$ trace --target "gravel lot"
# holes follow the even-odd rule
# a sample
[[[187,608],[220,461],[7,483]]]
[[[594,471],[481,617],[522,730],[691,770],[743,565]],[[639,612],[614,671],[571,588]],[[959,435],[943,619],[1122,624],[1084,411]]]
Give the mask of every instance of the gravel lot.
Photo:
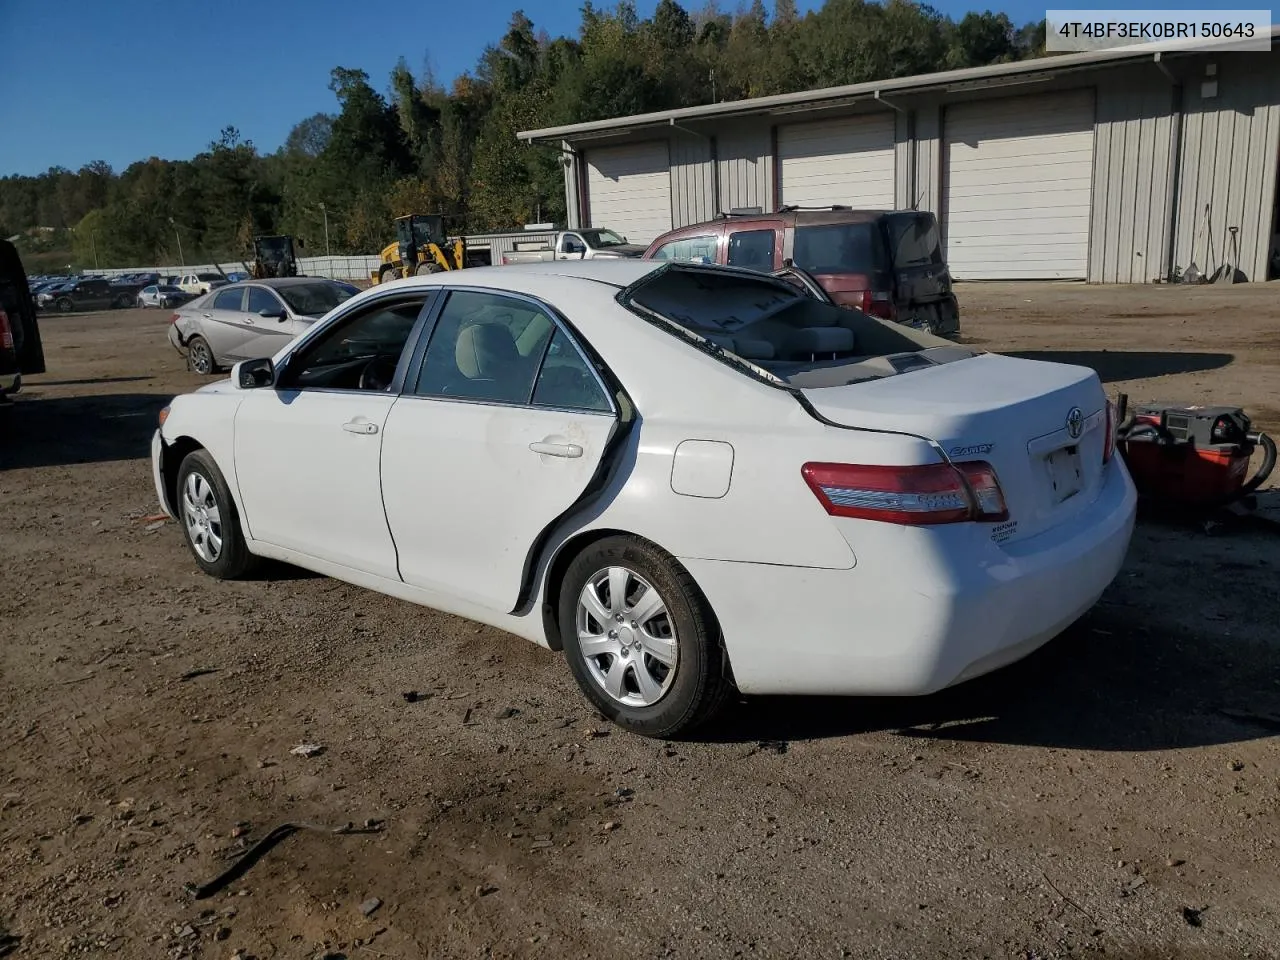
[[[284,567],[255,582],[221,583],[198,574],[173,523],[158,524],[146,446],[160,406],[199,383],[165,341],[165,311],[43,318],[50,372],[32,381],[0,451],[0,936],[20,937],[14,957],[653,957],[1274,957],[1280,949],[1280,873],[1277,869],[1280,604],[1275,588],[1280,536],[1252,527],[1212,538],[1196,530],[1142,524],[1126,568],[1101,605],[1067,634],[1021,665],[925,700],[755,700],[741,703],[699,741],[666,745],[621,734],[590,716],[559,656],[496,631]],[[1018,284],[963,287],[965,336],[992,349],[1094,364],[1114,392],[1243,403],[1267,430],[1280,428],[1280,303],[1275,285],[1190,289]],[[283,840],[226,890],[199,901],[183,892],[220,874],[236,855],[284,822],[313,825]],[[290,755],[303,742],[325,747],[313,758]]]

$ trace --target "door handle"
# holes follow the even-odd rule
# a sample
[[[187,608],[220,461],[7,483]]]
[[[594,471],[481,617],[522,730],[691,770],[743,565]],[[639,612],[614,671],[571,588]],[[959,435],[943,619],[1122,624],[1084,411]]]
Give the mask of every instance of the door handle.
[[[371,422],[354,420],[343,423],[342,427],[345,431],[357,434],[366,435],[376,434],[378,430],[377,424]]]
[[[251,325],[255,323],[254,319],[247,316],[244,320],[245,323]]]
[[[542,441],[529,443],[530,450],[538,454],[566,458],[578,458],[582,456],[583,450],[581,446],[576,444]]]

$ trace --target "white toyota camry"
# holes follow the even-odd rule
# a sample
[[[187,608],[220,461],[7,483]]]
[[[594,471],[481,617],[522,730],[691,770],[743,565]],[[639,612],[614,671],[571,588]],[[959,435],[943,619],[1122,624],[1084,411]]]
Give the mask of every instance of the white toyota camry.
[[[179,522],[198,566],[216,577],[244,576],[258,558],[273,558],[501,628],[563,652],[583,692],[601,712],[638,734],[672,736],[710,717],[733,686],[748,694],[919,695],[1008,665],[1048,641],[1090,608],[1117,574],[1132,535],[1135,491],[1115,448],[1112,409],[1092,369],[991,355],[825,302],[802,274],[779,278],[721,267],[646,261],[587,261],[472,269],[382,284],[342,304],[272,358],[238,363],[229,378],[173,399],[152,442],[154,482],[165,511]]]

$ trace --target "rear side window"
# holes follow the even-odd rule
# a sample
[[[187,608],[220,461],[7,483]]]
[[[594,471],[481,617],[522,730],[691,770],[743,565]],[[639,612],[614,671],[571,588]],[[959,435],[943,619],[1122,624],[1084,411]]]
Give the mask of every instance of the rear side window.
[[[916,214],[906,214],[890,217],[887,224],[895,268],[902,268],[941,264],[943,260],[938,227],[935,219],[931,216]]]
[[[680,238],[662,245],[654,253],[652,259],[661,260],[691,262],[710,264],[715,262],[716,254],[717,236],[707,236]]]
[[[793,259],[795,264],[814,274],[858,274],[883,269],[886,264],[878,227],[872,223],[847,223],[804,226],[795,228]]]
[[[759,270],[773,270],[774,264],[775,232],[771,229],[738,231],[729,235],[728,243],[727,262],[730,265]]]
[[[240,311],[244,293],[244,289],[233,289],[224,291],[218,294],[213,303],[213,309],[233,311]]]

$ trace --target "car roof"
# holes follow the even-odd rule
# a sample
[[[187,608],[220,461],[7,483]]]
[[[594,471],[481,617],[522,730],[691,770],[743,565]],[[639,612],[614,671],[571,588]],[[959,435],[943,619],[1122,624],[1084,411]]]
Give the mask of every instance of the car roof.
[[[338,282],[324,277],[304,277],[265,278],[261,279],[247,279],[233,282],[221,288],[223,290],[255,285],[264,286],[278,289],[318,282]]]
[[[541,282],[553,277],[562,279],[606,284],[620,289],[637,281],[665,265],[665,261],[646,260],[635,258],[622,258],[539,262],[467,268],[457,275],[453,270],[392,282],[407,285],[425,285],[454,284],[510,290],[516,292],[526,292],[530,283],[542,287]]]

